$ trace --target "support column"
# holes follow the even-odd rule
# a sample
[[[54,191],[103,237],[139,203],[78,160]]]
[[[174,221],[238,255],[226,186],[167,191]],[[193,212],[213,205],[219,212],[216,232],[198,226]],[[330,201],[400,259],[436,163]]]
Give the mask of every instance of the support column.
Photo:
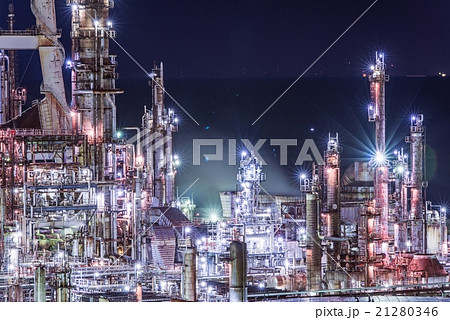
[[[37,266],[35,271],[34,288],[34,302],[46,302],[46,274],[44,266],[38,265],[40,266]]]
[[[182,279],[181,286],[182,299],[186,301],[197,301],[197,294],[196,289],[197,281],[196,258],[196,248],[187,248],[184,254],[183,259]]]
[[[230,275],[230,280],[229,284],[230,288],[230,302],[247,302],[247,254],[246,243],[238,241],[233,241],[230,245],[230,258],[231,262]]]
[[[57,283],[56,294],[57,302],[70,302],[70,271],[66,266],[65,268],[56,274],[57,278]]]

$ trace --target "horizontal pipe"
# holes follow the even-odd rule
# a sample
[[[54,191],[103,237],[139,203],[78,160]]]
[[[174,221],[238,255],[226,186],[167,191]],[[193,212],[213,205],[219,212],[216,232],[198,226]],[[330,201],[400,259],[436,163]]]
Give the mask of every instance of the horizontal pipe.
[[[311,291],[304,291],[286,292],[272,293],[250,294],[247,297],[250,298],[276,296],[305,295],[306,296],[317,296],[321,294],[333,293],[337,293],[368,292],[374,293],[381,292],[396,292],[391,289],[397,289],[401,288],[408,289],[408,288],[417,290],[421,288],[427,287],[431,287],[442,288],[446,286],[448,291],[450,288],[450,282],[440,282],[438,283],[421,284],[401,285],[397,285],[386,287],[382,286],[374,287],[366,287],[343,289],[334,289]]]

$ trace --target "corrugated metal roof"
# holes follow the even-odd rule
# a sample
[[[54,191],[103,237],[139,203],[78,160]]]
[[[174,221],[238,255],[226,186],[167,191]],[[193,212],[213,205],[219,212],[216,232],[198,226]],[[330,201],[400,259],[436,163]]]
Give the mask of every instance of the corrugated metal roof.
[[[176,239],[174,231],[172,227],[154,226],[153,229],[153,236],[151,240],[152,256],[153,263],[163,268],[172,269],[174,268],[175,258],[176,243]]]
[[[37,104],[22,112],[22,114],[4,124],[0,126],[0,128],[4,129],[8,128],[15,129],[21,128],[22,129],[41,129],[41,125],[40,121],[38,104]]]

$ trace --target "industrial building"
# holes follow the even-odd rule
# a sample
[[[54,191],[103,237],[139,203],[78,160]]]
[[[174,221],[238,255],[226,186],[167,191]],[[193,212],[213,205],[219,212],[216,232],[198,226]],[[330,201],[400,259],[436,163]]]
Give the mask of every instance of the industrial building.
[[[149,77],[152,96],[150,108],[145,108],[140,126],[122,129],[136,134],[134,141],[126,140],[116,126],[116,95],[123,93],[116,85],[116,57],[109,48],[116,35],[108,14],[114,6],[114,0],[66,0],[71,12],[71,59],[66,59],[65,50],[59,40],[54,0],[32,0],[31,8],[36,20],[36,29],[14,30],[14,7],[10,5],[7,18],[9,28],[0,30],[0,146],[0,300],[29,302],[100,301],[240,301],[281,300],[347,301],[357,297],[382,300],[384,295],[418,296],[448,296],[449,289],[446,209],[427,201],[425,174],[425,118],[423,114],[412,115],[408,135],[404,138],[410,150],[400,148],[390,155],[386,148],[385,84],[389,81],[383,54],[377,53],[372,70],[368,77],[371,101],[368,107],[368,121],[374,122],[376,149],[370,162],[356,162],[346,169],[341,167],[342,150],[338,133],[330,133],[323,163],[314,164],[311,176],[302,176],[298,197],[270,196],[262,192],[266,179],[261,161],[250,149],[241,154],[235,190],[221,194],[224,216],[216,222],[194,222],[192,201],[183,194],[176,196],[175,182],[178,160],[172,149],[172,135],[178,131],[178,116],[165,105],[164,72],[163,63],[155,64]],[[43,80],[40,89],[45,98],[33,102],[31,107],[22,112],[27,96],[26,88],[16,87],[15,57],[18,50],[39,50]],[[71,101],[67,102],[62,72],[63,67],[71,69]]]

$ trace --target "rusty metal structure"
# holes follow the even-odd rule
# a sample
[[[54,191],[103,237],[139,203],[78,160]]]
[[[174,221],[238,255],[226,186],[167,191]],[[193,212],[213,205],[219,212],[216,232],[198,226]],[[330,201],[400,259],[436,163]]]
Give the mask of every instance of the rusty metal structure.
[[[9,5],[8,30],[0,30],[1,111],[0,148],[1,167],[0,180],[1,237],[0,246],[2,282],[0,291],[8,292],[10,300],[63,301],[79,301],[85,299],[88,288],[93,287],[115,294],[127,291],[129,285],[140,285],[139,300],[145,299],[140,282],[142,271],[150,261],[158,261],[158,251],[152,252],[150,239],[156,237],[152,226],[164,210],[157,207],[174,202],[174,182],[176,170],[172,153],[171,135],[178,120],[172,111],[165,110],[162,66],[154,69],[152,114],[144,114],[143,128],[136,128],[140,131],[160,134],[163,143],[146,149],[147,154],[144,160],[140,139],[136,145],[124,139],[123,132],[117,130],[115,95],[123,92],[114,85],[117,78],[115,55],[110,54],[109,45],[116,35],[109,18],[109,10],[114,7],[114,1],[67,0],[72,18],[71,23],[72,55],[66,62],[64,49],[58,39],[62,33],[56,26],[55,4],[53,0],[32,0],[31,10],[36,19],[36,29],[14,30],[14,7]],[[41,91],[45,98],[33,102],[31,107],[22,113],[21,108],[26,99],[26,89],[16,88],[14,55],[17,50],[39,50],[43,80]],[[67,104],[62,73],[62,66],[71,70],[72,101]],[[101,283],[108,278],[108,286]]]

